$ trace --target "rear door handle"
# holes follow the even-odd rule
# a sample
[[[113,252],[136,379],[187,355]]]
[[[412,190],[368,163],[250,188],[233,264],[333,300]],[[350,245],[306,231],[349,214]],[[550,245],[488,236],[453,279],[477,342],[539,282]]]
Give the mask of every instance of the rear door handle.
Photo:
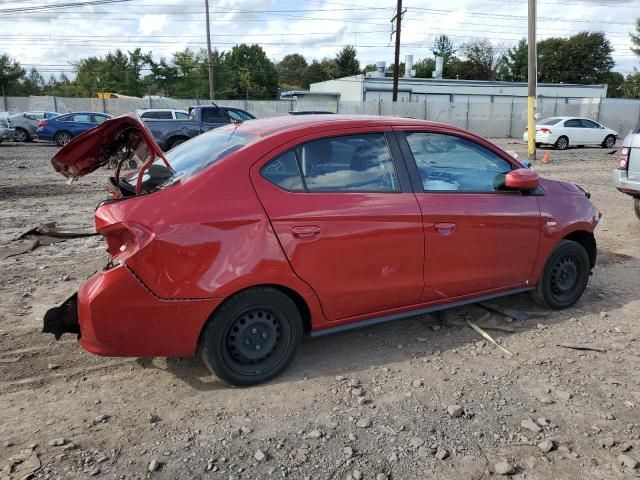
[[[438,235],[444,236],[448,236],[453,234],[457,226],[453,223],[436,223],[434,226],[436,231]]]
[[[315,238],[320,232],[320,227],[316,225],[303,225],[299,226],[293,226],[291,229],[293,236],[300,239],[308,239]]]

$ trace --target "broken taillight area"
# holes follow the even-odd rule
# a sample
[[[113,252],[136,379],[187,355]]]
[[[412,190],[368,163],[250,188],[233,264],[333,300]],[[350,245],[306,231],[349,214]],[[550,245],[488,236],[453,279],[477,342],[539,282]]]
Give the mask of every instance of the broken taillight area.
[[[142,225],[133,223],[117,223],[100,228],[97,232],[105,237],[112,260],[114,264],[123,262],[146,246],[153,239],[153,234]]]
[[[627,170],[628,163],[629,157],[629,152],[630,148],[625,147],[621,149],[617,168],[620,170]]]

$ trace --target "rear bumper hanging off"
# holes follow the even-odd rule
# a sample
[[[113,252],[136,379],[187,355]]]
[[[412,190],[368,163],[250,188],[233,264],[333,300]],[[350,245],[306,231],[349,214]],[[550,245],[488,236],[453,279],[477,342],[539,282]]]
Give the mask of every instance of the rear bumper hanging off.
[[[46,313],[43,320],[43,333],[53,333],[57,341],[65,333],[75,333],[79,335],[80,331],[78,317],[77,292],[59,306],[49,309]]]

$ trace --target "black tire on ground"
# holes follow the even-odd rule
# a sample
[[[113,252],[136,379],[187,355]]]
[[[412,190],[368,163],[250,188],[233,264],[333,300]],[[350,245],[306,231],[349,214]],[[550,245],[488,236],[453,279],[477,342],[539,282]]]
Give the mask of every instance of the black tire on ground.
[[[180,138],[171,142],[169,149],[170,150],[183,143],[187,141],[187,139],[181,138]]]
[[[535,145],[538,149],[541,145],[541,143],[539,142],[535,142]]]
[[[640,198],[634,198],[634,210],[637,217],[640,221]]]
[[[615,145],[616,141],[616,137],[613,135],[607,135],[604,140],[601,146],[605,148],[611,148]]]
[[[66,131],[61,131],[55,134],[54,140],[57,145],[61,147],[65,146],[67,144],[73,139],[72,134]]]
[[[569,138],[563,135],[558,138],[555,143],[554,146],[557,150],[565,150],[569,145]]]
[[[531,291],[533,297],[540,305],[553,309],[563,309],[572,306],[582,295],[587,285],[591,269],[589,256],[584,247],[578,243],[567,240],[562,240],[548,258],[535,290]]]
[[[301,315],[294,301],[281,291],[270,287],[257,287],[238,293],[227,300],[214,312],[201,333],[199,351],[202,359],[208,369],[226,383],[237,386],[248,386],[265,382],[275,377],[285,370],[294,357],[302,338],[303,328]]]
[[[27,142],[31,141],[31,138],[26,130],[22,128],[16,128],[15,131],[14,136],[14,140],[18,142]]]

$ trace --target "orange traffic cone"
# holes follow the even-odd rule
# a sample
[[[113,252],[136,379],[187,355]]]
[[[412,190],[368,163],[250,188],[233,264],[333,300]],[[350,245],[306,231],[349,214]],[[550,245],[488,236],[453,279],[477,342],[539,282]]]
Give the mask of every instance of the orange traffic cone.
[[[542,160],[542,163],[545,164],[549,164],[551,161],[551,156],[549,151],[547,151],[544,156]]]

